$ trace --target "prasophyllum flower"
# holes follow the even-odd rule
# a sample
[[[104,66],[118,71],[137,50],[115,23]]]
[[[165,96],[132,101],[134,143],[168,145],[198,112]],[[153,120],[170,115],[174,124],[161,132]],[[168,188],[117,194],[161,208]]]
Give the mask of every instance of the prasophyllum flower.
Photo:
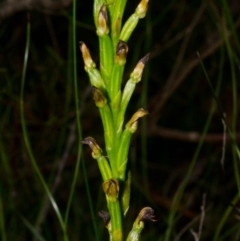
[[[97,160],[98,165],[103,179],[105,181],[110,179],[111,177],[112,179],[112,174],[110,166],[108,161],[104,155],[102,155],[102,149],[99,147],[94,138],[90,137],[88,137],[83,140],[82,141],[83,144],[88,144],[92,151],[92,157]]]
[[[141,239],[141,232],[144,227],[144,222],[146,221],[150,221],[154,222],[158,221],[155,218],[154,214],[154,210],[153,209],[149,207],[146,207],[141,210],[134,223],[132,229],[129,234],[127,238],[127,241],[140,241]]]

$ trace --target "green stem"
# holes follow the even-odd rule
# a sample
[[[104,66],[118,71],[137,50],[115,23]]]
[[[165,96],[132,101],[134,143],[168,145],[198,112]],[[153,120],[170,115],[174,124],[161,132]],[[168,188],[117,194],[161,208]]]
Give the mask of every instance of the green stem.
[[[118,200],[114,201],[108,201],[108,207],[111,219],[112,229],[112,240],[115,241],[122,241],[122,235],[123,237],[122,230],[122,223],[121,212],[120,205]]]
[[[64,219],[65,221],[65,225],[67,226],[69,215],[70,208],[71,206],[74,193],[79,172],[81,159],[82,151],[81,138],[82,140],[81,127],[80,119],[79,100],[78,91],[77,70],[77,52],[76,45],[77,47],[76,38],[76,0],[73,0],[73,15],[72,19],[73,43],[73,66],[74,86],[75,96],[76,116],[77,127],[78,141],[78,150],[77,155],[76,164],[74,172],[72,184],[71,185],[69,197],[67,205]]]
[[[21,123],[23,134],[24,141],[28,152],[31,163],[44,189],[47,194],[59,221],[63,234],[63,239],[64,241],[68,241],[68,237],[66,231],[66,227],[64,223],[59,209],[41,173],[38,167],[32,151],[32,150],[27,133],[26,123],[24,115],[24,89],[26,77],[26,73],[28,61],[30,44],[31,29],[30,22],[30,16],[28,13],[27,34],[26,46],[25,50],[24,61],[22,76],[21,80],[20,99],[20,111]]]
[[[222,217],[218,223],[217,227],[214,233],[213,240],[213,241],[217,241],[219,240],[219,236],[222,229],[227,220],[227,219],[229,216],[233,208],[230,205],[222,215]],[[236,204],[239,199],[239,194],[237,194],[234,198],[231,203],[234,205]]]

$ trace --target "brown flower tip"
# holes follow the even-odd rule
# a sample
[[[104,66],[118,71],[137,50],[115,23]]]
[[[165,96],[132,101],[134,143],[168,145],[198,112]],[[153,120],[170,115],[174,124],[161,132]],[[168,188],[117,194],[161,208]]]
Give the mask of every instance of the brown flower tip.
[[[119,55],[126,55],[128,51],[128,47],[127,43],[121,40],[120,39],[117,45],[117,47],[116,54]]]
[[[150,53],[146,54],[142,59],[140,59],[130,76],[134,83],[138,83],[141,80],[144,68],[146,64],[149,59],[150,55]]]
[[[94,138],[90,137],[86,137],[85,139],[81,141],[84,145],[85,144],[89,145],[91,149],[93,149],[95,145],[96,147],[97,144]]]
[[[85,139],[81,141],[84,144],[90,145],[89,146],[92,150],[92,157],[95,159],[100,158],[98,157],[102,156],[102,149],[99,147],[94,138],[90,137],[86,137]]]
[[[105,226],[109,226],[108,225],[110,221],[110,216],[109,212],[102,210],[98,212],[99,217],[101,217],[103,221]]]
[[[103,18],[106,22],[108,22],[107,7],[106,3],[105,5],[104,3],[100,9],[99,15],[100,14],[101,14]]]
[[[150,53],[146,54],[142,59],[141,58],[139,62],[141,62],[145,65],[149,59],[150,55]]]
[[[138,216],[139,220],[140,223],[140,221],[144,221],[148,220],[154,222],[158,221],[155,219],[154,210],[150,207],[146,207],[144,208],[140,211],[140,212]]]
[[[120,39],[117,45],[116,52],[116,62],[120,65],[124,65],[126,62],[126,56],[128,52],[128,47],[127,43],[121,40]]]

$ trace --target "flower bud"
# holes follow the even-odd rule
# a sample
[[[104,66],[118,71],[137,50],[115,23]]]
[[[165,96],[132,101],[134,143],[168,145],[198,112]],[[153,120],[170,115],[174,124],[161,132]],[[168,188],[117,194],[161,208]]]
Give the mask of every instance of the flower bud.
[[[120,65],[124,65],[126,62],[126,56],[128,52],[128,47],[127,43],[121,40],[120,39],[117,45],[116,54],[116,62]]]
[[[118,197],[119,191],[119,183],[117,179],[110,179],[106,181],[105,180],[102,185],[104,193],[105,193],[110,201],[116,201]]]
[[[94,138],[90,137],[86,137],[85,139],[81,141],[84,144],[90,145],[89,146],[92,150],[92,157],[95,159],[100,158],[98,157],[102,156],[102,149],[99,147]]]
[[[95,63],[94,62],[91,57],[89,50],[84,42],[79,42],[79,47],[82,53],[83,58],[85,66],[85,69],[88,70],[96,67]]]
[[[98,16],[97,23],[97,34],[100,36],[107,35],[109,32],[108,23],[108,19],[107,8],[106,4],[103,4],[100,9]]]
[[[107,102],[107,100],[101,91],[97,88],[93,86],[93,98],[97,107],[101,108],[105,106]]]
[[[139,4],[136,9],[136,14],[137,14],[139,18],[144,18],[146,14],[148,6],[148,4],[149,0],[142,0]]]
[[[138,119],[145,116],[149,114],[147,111],[142,108],[141,108],[135,113],[134,114],[130,120],[126,125],[126,129],[127,129],[132,133],[134,133],[137,129],[138,123]]]
[[[137,83],[141,80],[144,68],[146,64],[146,63],[149,59],[150,54],[149,53],[146,55],[141,59],[140,60],[137,64],[130,76],[131,80],[135,83]]]

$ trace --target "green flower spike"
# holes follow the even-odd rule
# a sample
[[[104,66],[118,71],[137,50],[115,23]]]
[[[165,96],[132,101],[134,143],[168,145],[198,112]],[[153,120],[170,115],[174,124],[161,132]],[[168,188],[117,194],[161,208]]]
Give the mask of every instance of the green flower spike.
[[[154,210],[153,209],[149,207],[144,207],[140,212],[133,225],[132,229],[129,234],[127,238],[127,241],[140,241],[141,239],[141,232],[144,227],[144,221],[146,221],[146,220],[154,222],[158,220],[156,220],[154,214]]]
[[[140,59],[130,76],[125,86],[122,88],[123,77],[128,51],[127,41],[140,19],[145,17],[148,7],[149,0],[139,0],[139,3],[134,12],[125,23],[122,28],[122,20],[127,0],[94,0],[93,10],[97,36],[99,41],[99,68],[97,68],[85,43],[81,42],[79,46],[82,53],[84,63],[84,67],[90,79],[90,82],[93,87],[93,99],[100,113],[104,131],[104,139],[107,158],[103,155],[103,151],[92,137],[85,138],[82,143],[89,145],[92,150],[92,157],[96,159],[103,179],[102,187],[106,197],[108,212],[103,211],[99,212],[99,216],[103,219],[105,225],[108,230],[110,241],[123,241],[123,218],[126,214],[129,208],[131,184],[131,172],[127,169],[128,155],[132,134],[137,130],[139,118],[143,117],[149,113],[143,109],[138,110],[127,123],[124,129],[125,113],[129,102],[137,83],[141,81],[145,65],[149,58],[149,54]],[[145,220],[149,219],[154,221],[152,208],[145,208],[139,214],[128,237],[128,241],[140,240],[140,233],[143,228]]]
[[[102,149],[99,147],[94,138],[90,137],[86,137],[83,141],[82,139],[82,143],[85,144],[89,145],[92,151],[92,157],[97,160],[98,165],[103,179],[105,181],[111,178],[112,178],[112,172],[109,164],[106,158],[102,154]]]

